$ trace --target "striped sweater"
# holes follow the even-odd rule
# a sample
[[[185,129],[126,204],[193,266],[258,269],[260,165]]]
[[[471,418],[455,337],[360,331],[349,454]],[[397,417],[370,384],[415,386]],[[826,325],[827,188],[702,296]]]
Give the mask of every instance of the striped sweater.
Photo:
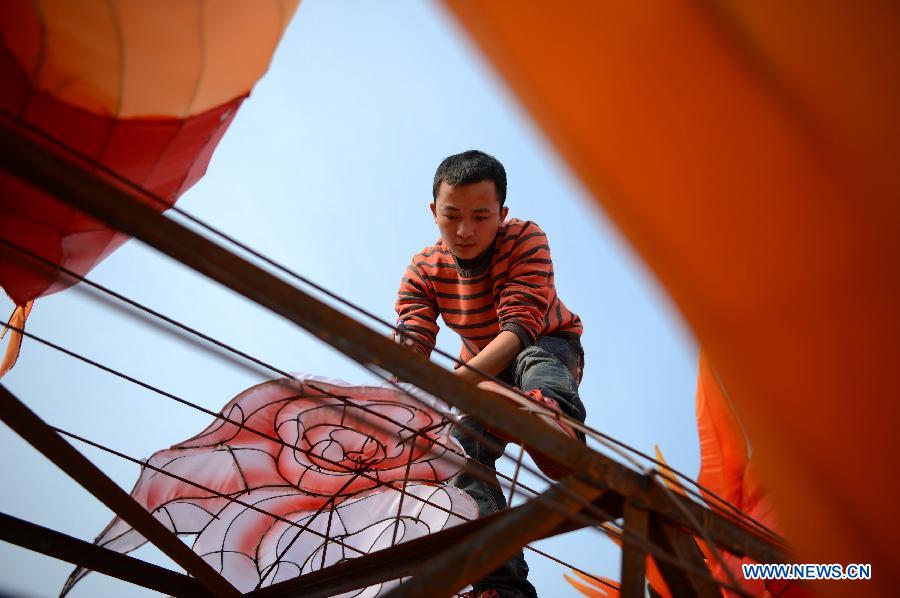
[[[436,320],[440,314],[447,326],[456,331],[462,339],[461,360],[467,361],[477,354],[504,329],[516,333],[524,347],[532,345],[541,335],[580,336],[582,329],[581,319],[566,307],[556,294],[553,269],[546,235],[534,222],[509,219],[499,227],[495,242],[479,260],[459,260],[453,256],[442,240],[416,254],[407,268],[402,279],[395,308],[398,314],[398,324],[414,337],[417,350],[428,356],[434,348],[439,327]]]

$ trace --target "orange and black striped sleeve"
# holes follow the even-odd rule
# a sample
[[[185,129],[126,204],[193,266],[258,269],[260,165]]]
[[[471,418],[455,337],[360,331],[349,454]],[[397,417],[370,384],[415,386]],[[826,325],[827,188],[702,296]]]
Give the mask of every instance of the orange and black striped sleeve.
[[[500,289],[497,305],[497,311],[500,323],[500,329],[511,331],[519,337],[523,347],[527,347],[535,343],[537,338],[545,326],[545,318],[549,305],[555,294],[553,286],[553,269],[548,241],[545,233],[534,223],[528,222],[522,228],[509,251],[507,279]]]
[[[437,324],[438,310],[434,288],[429,278],[416,264],[415,257],[413,261],[405,270],[399,289],[395,309],[398,315],[397,326],[415,339],[415,349],[429,357],[435,345],[439,328]]]

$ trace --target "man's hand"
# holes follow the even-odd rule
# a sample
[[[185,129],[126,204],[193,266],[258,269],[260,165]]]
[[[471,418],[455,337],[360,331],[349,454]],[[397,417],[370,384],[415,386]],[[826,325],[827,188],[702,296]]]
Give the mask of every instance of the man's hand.
[[[387,335],[395,342],[410,349],[415,350],[416,342],[411,335],[403,331],[400,326]],[[399,383],[403,381],[395,375],[390,377],[389,381],[395,383]]]
[[[466,363],[455,370],[454,374],[474,385],[486,379],[483,375],[476,372],[467,365],[491,376],[495,376],[504,370],[522,350],[521,342],[515,333],[504,330],[499,333],[484,349]]]
[[[399,327],[389,334],[393,340],[397,343],[407,347],[414,348],[416,344],[415,339],[408,333],[407,333]]]

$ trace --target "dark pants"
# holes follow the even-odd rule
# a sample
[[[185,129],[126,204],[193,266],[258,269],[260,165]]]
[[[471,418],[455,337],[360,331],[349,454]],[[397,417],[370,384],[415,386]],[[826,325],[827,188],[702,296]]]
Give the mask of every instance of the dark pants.
[[[586,414],[578,393],[583,363],[583,351],[578,340],[551,336],[539,337],[536,344],[521,351],[507,370],[497,377],[525,391],[539,388],[545,396],[555,399],[566,415],[583,422]],[[471,496],[477,503],[481,517],[507,507],[506,499],[493,472],[501,453],[478,439],[481,435],[503,448],[507,444],[483,428],[480,423],[470,417],[460,423],[474,434],[468,434],[459,429],[453,430],[453,436],[457,438],[472,461],[469,466],[484,466],[483,472],[495,481],[490,483],[463,473],[454,478],[453,484]],[[525,596],[532,598],[537,596],[535,589],[527,580],[528,568],[522,550],[512,559],[473,586],[479,591],[490,588],[498,590],[502,596]]]

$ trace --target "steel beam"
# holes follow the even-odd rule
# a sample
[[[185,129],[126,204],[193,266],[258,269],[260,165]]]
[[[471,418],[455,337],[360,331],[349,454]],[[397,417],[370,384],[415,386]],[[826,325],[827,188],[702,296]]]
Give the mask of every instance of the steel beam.
[[[646,566],[647,554],[644,548],[637,543],[629,540],[636,537],[639,541],[648,542],[649,515],[647,511],[636,506],[631,501],[626,501],[623,510],[625,536],[622,541],[621,574],[621,597],[626,598],[643,598],[645,594],[646,578]]]
[[[650,524],[650,539],[663,550],[692,567],[690,571],[658,558],[656,562],[669,589],[674,596],[710,598],[718,598],[722,595],[719,586],[714,579],[699,548],[691,535],[656,516],[652,516]]]
[[[294,596],[321,598],[412,575],[419,572],[422,562],[441,555],[451,546],[464,545],[473,546],[472,536],[497,518],[514,514],[527,505],[521,505],[512,509],[494,514],[447,529],[367,555],[352,559],[300,577],[284,581],[248,594],[254,598],[286,598]],[[621,500],[610,492],[593,502],[613,519],[621,514]],[[570,532],[584,527],[585,522],[569,519],[544,534],[539,539]]]
[[[467,585],[480,579],[507,561],[525,545],[542,537],[583,509],[583,501],[592,502],[603,493],[595,486],[586,484],[571,476],[520,507],[503,513],[470,537],[467,542],[450,546],[441,554],[420,564],[414,577],[386,595],[390,598],[416,598],[420,596],[449,596]]]
[[[250,592],[246,597],[259,598],[286,598],[296,596],[308,598],[323,598],[411,575],[421,564],[422,560],[439,554],[449,546],[468,542],[470,537],[502,514],[498,513],[492,516],[468,522],[369,554],[344,561],[323,569]]]
[[[691,527],[691,520],[704,522],[710,537],[718,544],[737,555],[748,556],[760,562],[788,562],[782,550],[770,541],[695,503],[684,499],[682,510],[672,503],[664,491],[655,484],[646,489],[639,474],[589,449],[581,443],[551,430],[537,419],[522,412],[505,400],[470,385],[421,356],[403,348],[331,307],[156,211],[119,188],[89,173],[0,122],[0,167],[119,230],[140,240],[208,277],[288,319],[356,361],[385,369],[454,405],[505,436],[519,439],[529,447],[574,472],[583,482],[630,497],[640,496],[649,509],[684,527]]]
[[[218,596],[236,597],[241,593],[157,520],[128,494],[78,451],[63,439],[4,386],[0,384],[0,419],[13,430],[108,507],[194,577],[211,593]]]
[[[214,596],[195,579],[188,576],[85,541],[39,525],[22,520],[4,513],[0,513],[0,539],[15,545],[110,576],[166,594],[181,597]]]

